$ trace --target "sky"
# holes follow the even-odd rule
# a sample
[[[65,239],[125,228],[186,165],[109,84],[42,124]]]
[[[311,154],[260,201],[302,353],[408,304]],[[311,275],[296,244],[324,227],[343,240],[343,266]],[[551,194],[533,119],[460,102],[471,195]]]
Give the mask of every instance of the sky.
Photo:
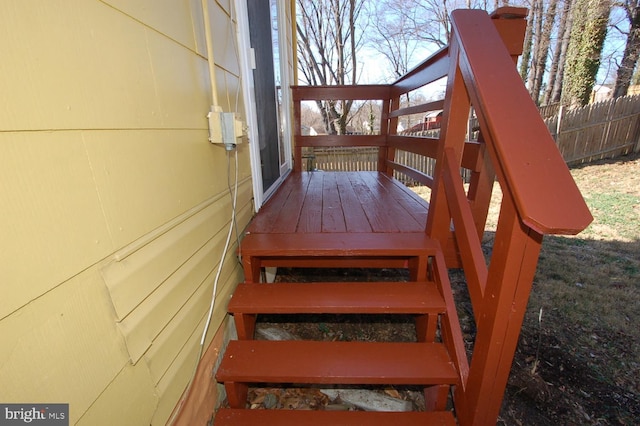
[[[620,62],[625,46],[626,36],[619,31],[628,31],[628,22],[622,9],[618,8],[613,8],[609,23],[616,26],[619,30],[611,26],[608,31],[602,56],[601,65],[596,78],[596,84],[613,84],[615,81],[616,71]],[[370,46],[366,46],[359,53],[360,65],[362,72],[359,84],[370,84],[389,83],[394,80],[389,67],[376,50]],[[414,63],[416,65],[427,57],[438,48],[435,47],[419,47],[416,52]],[[552,40],[552,50],[555,45],[555,40]],[[550,58],[547,65],[550,66]],[[551,56],[552,51],[548,52]]]

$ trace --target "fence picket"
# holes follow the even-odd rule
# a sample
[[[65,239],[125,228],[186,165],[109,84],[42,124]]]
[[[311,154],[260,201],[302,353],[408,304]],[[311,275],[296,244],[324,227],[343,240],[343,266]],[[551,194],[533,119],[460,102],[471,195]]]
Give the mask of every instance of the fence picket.
[[[634,152],[640,151],[640,95],[617,98],[588,105],[584,107],[571,110],[559,110],[557,115],[550,116],[545,112],[545,122],[556,142],[566,162],[570,165],[574,165],[593,161],[604,158],[610,158]],[[547,107],[545,111],[553,110]]]

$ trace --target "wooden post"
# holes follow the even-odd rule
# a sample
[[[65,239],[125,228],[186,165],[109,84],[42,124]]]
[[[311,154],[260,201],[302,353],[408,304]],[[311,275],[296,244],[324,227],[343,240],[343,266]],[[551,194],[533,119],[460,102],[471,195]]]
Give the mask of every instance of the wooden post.
[[[380,119],[380,133],[385,136],[385,141],[388,135],[392,133],[390,123],[395,120],[388,117],[391,106],[391,99],[383,99],[382,108]],[[387,166],[387,159],[389,159],[391,154],[391,159],[393,159],[393,151],[386,145],[378,148],[378,156],[377,171],[388,173]]]
[[[480,309],[477,326],[478,331],[474,347],[466,390],[463,401],[459,401],[459,421],[462,426],[495,424],[500,409],[528,300],[543,237],[523,225],[519,219],[511,196],[506,192],[504,196],[500,215],[483,303]]]
[[[300,137],[302,136],[301,125],[301,100],[297,95],[296,97],[297,92],[296,88],[292,88],[293,94],[293,113],[294,143],[293,155],[294,155],[293,161],[294,161],[293,167],[293,171],[298,172],[302,172],[302,148],[300,145]]]

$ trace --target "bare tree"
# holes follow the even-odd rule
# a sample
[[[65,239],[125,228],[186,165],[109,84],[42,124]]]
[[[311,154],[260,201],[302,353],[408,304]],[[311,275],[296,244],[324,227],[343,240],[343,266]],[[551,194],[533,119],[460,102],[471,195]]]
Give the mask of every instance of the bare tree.
[[[640,13],[638,0],[625,0],[617,3],[618,6],[624,9],[627,18],[629,22],[629,30],[627,34],[627,39],[620,65],[618,69],[613,96],[618,97],[626,95],[632,80],[634,69],[638,61],[640,50]]]
[[[560,98],[566,52],[568,45],[572,21],[571,14],[571,0],[565,0],[561,14],[557,33],[557,37],[548,77],[547,86],[542,103],[546,105],[559,102]]]
[[[309,85],[340,85],[357,83],[358,72],[357,65],[357,52],[362,44],[362,35],[356,24],[365,0],[298,0],[298,12],[297,23],[299,68],[304,79]],[[349,115],[353,101],[318,101],[317,105],[323,116],[327,134],[345,133]]]
[[[350,118],[349,126],[355,133],[362,134],[377,134],[380,130],[380,120],[382,108],[381,102],[377,101],[360,101],[354,103],[355,109]]]
[[[448,42],[450,37],[450,12],[457,8],[466,7],[469,1],[465,2],[458,0],[397,0],[398,11],[405,15],[407,24],[406,29],[412,33],[415,39],[438,48],[445,46]]]
[[[403,9],[407,4],[407,0],[385,0],[381,2],[373,2],[369,14],[374,17],[372,25],[374,31],[370,33],[368,41],[376,51],[386,59],[391,68],[394,78],[398,78],[407,73],[415,60],[414,55],[417,45],[417,38],[412,27],[413,23]]]
[[[555,22],[557,4],[557,0],[550,0],[548,4],[546,12],[544,14],[544,22],[541,27],[541,31],[538,37],[539,41],[536,59],[533,64],[534,74],[533,84],[531,88],[531,92],[532,98],[538,106],[540,99],[540,95],[550,47],[552,33]],[[542,9],[539,17],[542,18]]]
[[[324,127],[324,121],[321,113],[315,108],[303,102],[301,106],[301,125],[310,129],[313,128],[316,133],[319,129],[321,132]]]
[[[537,79],[536,74],[538,70],[537,65],[539,61],[539,55],[541,55],[541,37],[543,22],[543,0],[533,0],[531,16],[532,26],[531,24],[533,42],[531,62],[529,69],[527,81],[527,86],[533,98],[535,99],[534,94],[534,86]]]

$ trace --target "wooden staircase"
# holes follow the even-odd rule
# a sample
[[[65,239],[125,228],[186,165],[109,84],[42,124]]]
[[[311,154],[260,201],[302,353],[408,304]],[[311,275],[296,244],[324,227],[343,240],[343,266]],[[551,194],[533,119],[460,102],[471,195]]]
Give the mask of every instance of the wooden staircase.
[[[215,378],[225,384],[230,407],[217,411],[215,425],[391,425],[458,424],[468,426],[496,424],[531,289],[544,234],[578,234],[593,219],[548,131],[514,67],[523,47],[527,10],[507,7],[490,15],[478,10],[458,10],[451,13],[452,31],[450,43],[393,84],[370,86],[297,86],[292,88],[295,128],[294,169],[289,191],[275,194],[242,241],[241,251],[245,282],[239,285],[229,306],[238,329],[239,341],[231,341]],[[410,413],[337,412],[246,409],[249,386],[264,383],[312,386],[343,385],[416,385],[424,388],[426,411]],[[258,314],[326,313],[409,314],[416,317],[416,343],[374,342],[262,341],[252,340]],[[300,123],[301,101],[334,100],[382,100],[381,135],[302,135]],[[351,191],[338,198],[329,183],[315,186],[301,170],[302,147],[378,146],[378,174],[351,180]],[[263,267],[366,268],[408,268],[409,282],[260,284]],[[463,268],[476,329],[470,361],[466,352],[446,267]],[[396,185],[389,179],[398,172],[432,189],[427,215],[411,209],[402,221],[398,213],[411,203],[391,189]],[[399,117],[443,109],[439,138],[417,138],[395,133]],[[443,100],[401,108],[400,97],[446,76],[447,89]],[[481,244],[495,180],[502,190],[500,211],[489,261]],[[432,176],[396,161],[396,149],[436,160]],[[467,127],[471,106],[479,122],[477,141],[467,140]],[[471,178],[467,189],[460,176],[460,167],[469,170]],[[451,400],[456,414],[446,410]],[[399,227],[413,221],[416,228]],[[426,219],[426,225],[413,220],[418,217]],[[342,210],[344,223],[336,226]],[[354,226],[367,220],[366,228]]]
[[[348,243],[349,251],[344,250],[345,238],[322,238],[322,244],[316,245],[312,253],[307,253],[300,248],[268,253],[272,262],[276,257],[280,263],[286,265],[295,260],[309,266],[322,266],[341,252],[342,259],[347,259],[350,265],[362,262],[368,265],[372,258],[383,265],[404,259],[406,267],[413,268],[412,276],[421,277],[422,281],[388,282],[240,283],[230,302],[228,310],[234,317],[240,340],[230,342],[216,376],[217,380],[224,383],[230,408],[218,410],[215,425],[263,424],[350,425],[395,423],[404,425],[455,424],[453,414],[446,409],[450,387],[460,383],[460,374],[447,346],[439,336],[451,336],[449,332],[438,332],[439,325],[451,323],[441,319],[448,315],[446,299],[452,298],[448,280],[436,272],[445,270],[438,243],[421,235],[407,234],[369,235],[369,244],[359,244],[368,238],[357,234]],[[248,386],[262,383],[285,385],[416,385],[424,387],[427,407],[435,411],[406,413],[377,413],[352,411],[336,412],[310,412],[286,410],[246,410]],[[261,314],[318,314],[415,314],[417,342],[413,343],[321,341],[263,341],[253,340],[257,316]],[[265,260],[260,238],[252,238],[243,243],[243,255],[260,264]],[[371,244],[378,241],[387,240],[384,245]],[[414,265],[411,259],[421,259]],[[400,244],[404,236],[407,244]]]

